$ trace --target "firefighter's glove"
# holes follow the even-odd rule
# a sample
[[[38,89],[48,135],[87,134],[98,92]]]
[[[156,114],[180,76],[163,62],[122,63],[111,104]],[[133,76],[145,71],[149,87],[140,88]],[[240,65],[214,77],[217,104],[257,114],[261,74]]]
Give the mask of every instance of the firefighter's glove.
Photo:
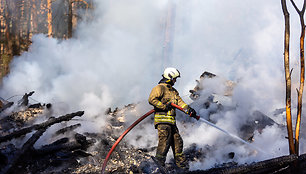
[[[196,111],[192,108],[190,107],[188,107],[186,111],[186,114],[191,115],[189,116],[196,115]]]
[[[193,108],[189,107],[188,107],[186,112],[189,116],[197,119],[198,120],[199,120],[199,116],[197,116],[197,114],[195,110]]]
[[[166,106],[165,110],[168,111],[169,111],[173,108],[171,104],[171,102],[168,102],[166,105]]]

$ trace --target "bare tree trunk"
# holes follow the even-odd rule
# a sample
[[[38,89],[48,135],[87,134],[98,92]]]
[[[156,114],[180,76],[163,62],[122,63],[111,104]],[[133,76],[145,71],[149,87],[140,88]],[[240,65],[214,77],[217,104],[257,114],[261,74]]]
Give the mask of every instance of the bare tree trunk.
[[[19,33],[21,37],[22,38],[24,30],[24,25],[26,18],[25,1],[23,0],[22,0],[18,2],[17,0],[16,4],[17,2],[20,10],[19,27]]]
[[[9,24],[10,26],[10,21],[12,17],[9,12],[9,6],[7,0],[4,0],[6,1],[1,2],[5,4],[4,9],[3,21],[0,22],[2,23],[1,26],[3,26],[5,28],[2,36],[5,36],[2,38],[1,39],[5,40],[3,47],[3,51],[2,54],[12,54],[12,43],[10,31]]]
[[[13,37],[11,33],[12,30],[11,29],[10,24],[13,19],[12,12],[10,12],[10,7],[12,2],[10,2],[7,0],[4,1],[5,5],[4,21],[5,29],[4,34],[5,34],[3,39],[5,40],[3,47],[4,51],[1,57],[2,59],[3,66],[2,67],[2,71],[1,73],[2,77],[6,75],[9,71],[9,64],[12,57],[14,53],[14,49],[13,44],[14,46]]]
[[[71,38],[72,36],[72,29],[73,21],[72,23],[73,18],[73,14],[72,5],[73,1],[72,0],[68,0],[68,38]]]
[[[19,55],[20,53],[20,43],[21,29],[20,23],[22,22],[22,11],[23,3],[22,3],[19,1],[14,1],[6,0],[7,3],[11,11],[10,16],[11,17],[10,19],[12,24],[11,27],[11,32],[12,38],[11,36],[12,44],[12,55]]]
[[[0,45],[1,43],[0,48],[0,57],[3,53],[4,55],[4,44],[3,44],[5,40],[5,32],[7,31],[3,30],[2,29],[2,28],[6,28],[5,12],[5,5],[6,7],[5,1],[0,0]]]
[[[292,120],[291,115],[291,73],[289,69],[289,51],[290,31],[290,26],[289,13],[287,9],[286,2],[286,0],[281,0],[282,8],[285,20],[285,25],[284,52],[284,64],[285,70],[286,90],[286,114],[287,128],[288,134],[289,148],[290,154],[295,154],[295,150],[294,146],[293,137]]]
[[[48,31],[48,26],[46,26],[45,21],[46,23],[44,16],[47,11],[48,13],[48,10],[44,7],[47,6],[47,0],[41,0],[40,2],[39,0],[37,5],[39,6],[38,17],[38,25],[40,26],[44,26],[42,27],[38,27],[37,30],[38,33],[46,33],[44,32]]]
[[[300,86],[298,91],[298,99],[297,118],[296,122],[295,141],[295,150],[297,155],[299,155],[299,137],[300,127],[302,108],[302,100],[304,84],[305,72],[304,53],[304,47],[305,29],[304,14],[305,12],[306,0],[304,0],[304,2],[302,10],[300,11],[297,7],[293,0],[291,0],[291,2],[298,14],[299,14],[301,27],[300,46],[300,64],[301,68],[300,73]]]
[[[299,134],[301,118],[302,108],[302,100],[304,84],[305,72],[305,68],[304,51],[304,46],[305,30],[304,17],[303,19],[303,23],[301,23],[302,27],[302,29],[300,41],[300,58],[301,64],[300,81],[300,85],[298,95],[298,112],[296,126],[296,132],[295,136],[296,144],[296,150],[297,156],[299,153]]]
[[[32,32],[32,14],[33,8],[32,10],[33,6],[32,1],[28,1],[27,18],[27,22],[26,20],[27,24],[27,31],[26,36],[28,37],[26,37],[28,44],[31,38]]]
[[[47,7],[48,13],[47,17],[48,25],[48,37],[52,37],[52,2],[51,0],[47,0]]]
[[[82,4],[86,5],[86,11],[84,17],[85,15],[85,19],[86,18],[88,14],[87,15],[88,8],[90,8],[89,4],[90,6],[90,4],[84,0],[73,0],[73,4],[74,3],[78,2],[79,5],[80,1]],[[74,21],[76,22],[73,24],[74,26],[77,25],[78,22],[77,15],[72,15],[75,16],[76,19]],[[76,5],[73,7],[77,8],[80,6],[78,5]]]
[[[84,3],[82,4],[86,5],[86,13],[89,7],[89,4],[84,0],[68,0],[68,38],[71,38],[73,34],[74,29],[76,26],[78,22],[78,18],[77,14],[75,14],[77,10],[77,9],[79,6],[79,2]]]
[[[31,32],[30,37],[32,37],[33,33],[37,33],[37,26],[38,28],[37,22],[38,24],[37,17],[38,11],[37,7],[36,0],[32,0],[32,8],[33,10],[31,12],[31,26],[32,34]]]
[[[0,74],[1,80],[4,75],[3,72],[3,56],[1,55],[4,55],[5,47],[5,43],[4,45],[5,40],[6,26],[5,13],[4,15],[5,11],[5,1],[1,0],[0,1]],[[5,28],[5,30],[2,30],[2,28]]]

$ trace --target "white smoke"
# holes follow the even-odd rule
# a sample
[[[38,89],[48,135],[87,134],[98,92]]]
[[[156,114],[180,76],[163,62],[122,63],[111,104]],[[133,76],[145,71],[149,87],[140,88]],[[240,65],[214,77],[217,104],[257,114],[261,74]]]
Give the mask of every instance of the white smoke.
[[[164,29],[168,6],[168,1],[162,0],[147,1],[137,0],[97,0],[93,21],[80,24],[77,29],[74,38],[69,40],[60,40],[49,38],[41,34],[33,37],[33,43],[29,51],[14,59],[11,65],[11,73],[4,78],[0,93],[1,97],[6,98],[35,90],[34,99],[46,103],[55,103],[55,114],[60,114],[82,110],[86,111],[84,118],[90,124],[82,127],[83,131],[99,131],[105,124],[105,116],[104,111],[109,107],[121,107],[126,104],[135,103],[141,101],[136,113],[128,113],[127,123],[131,122],[151,108],[146,101],[151,89],[156,85],[161,76],[163,64],[162,56],[164,37]],[[218,0],[191,0],[187,1],[177,0],[173,45],[173,57],[169,66],[177,67],[182,75],[175,86],[182,96],[186,96],[189,90],[195,86],[195,80],[205,71],[209,71],[222,77],[238,83],[233,96],[233,104],[240,106],[236,110],[215,116],[218,121],[217,125],[234,134],[238,132],[237,127],[243,123],[245,114],[258,110],[270,116],[274,110],[285,107],[285,91],[283,61],[283,49],[284,21],[280,1],[250,0]],[[228,162],[223,156],[227,152],[233,151],[237,154],[234,160],[240,163],[255,161],[288,154],[288,142],[285,138],[286,133],[274,126],[268,127],[260,134],[256,133],[254,145],[271,153],[250,155],[252,148],[242,145],[223,144],[223,139],[231,139],[219,131],[200,122],[196,122],[191,126],[184,127],[178,122],[179,129],[187,134],[182,134],[186,147],[193,143],[203,148],[206,144],[219,147],[203,163],[191,163],[192,169],[205,169],[211,167],[216,163]],[[289,2],[288,5],[291,15],[291,65],[293,69],[293,89],[298,87],[299,75],[299,38],[300,30],[298,17]],[[130,137],[132,145],[143,146],[157,145],[157,133],[151,124],[144,124],[141,130],[136,127]],[[207,116],[206,110],[195,106],[203,118]],[[293,92],[292,100],[293,108],[296,106],[295,93]],[[301,140],[301,153],[305,152],[305,144]],[[141,135],[151,135],[142,137],[138,142],[135,138]],[[182,97],[186,101],[190,101],[187,97]],[[300,0],[297,4],[301,6]]]

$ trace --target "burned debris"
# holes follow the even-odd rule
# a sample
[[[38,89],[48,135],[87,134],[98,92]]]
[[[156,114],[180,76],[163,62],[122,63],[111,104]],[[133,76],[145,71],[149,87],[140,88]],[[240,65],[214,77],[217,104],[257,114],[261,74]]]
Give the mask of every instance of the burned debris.
[[[81,126],[81,124],[79,123],[77,124],[75,124],[61,129],[55,132],[55,134],[56,136],[62,134],[64,134],[66,132],[71,131]]]
[[[129,111],[135,108],[135,104],[130,104],[121,109],[116,108],[115,110],[108,109],[106,114],[107,116],[107,124],[103,132],[93,133],[86,133],[81,134],[76,131],[82,126],[82,120],[77,121],[77,123],[68,125],[64,124],[58,129],[51,133],[53,141],[40,147],[35,147],[35,144],[52,125],[69,121],[78,116],[83,116],[84,111],[80,111],[60,116],[54,117],[49,115],[52,109],[51,104],[31,104],[23,101],[34,93],[24,94],[24,96],[19,104],[15,105],[11,112],[2,112],[0,135],[0,173],[37,173],[101,173],[101,165],[108,151],[119,136],[122,130],[126,128],[125,121],[125,111]],[[146,173],[147,170],[151,173],[157,173],[158,169],[151,158],[155,147],[149,148],[144,148],[140,149],[132,146],[126,142],[122,142],[119,147],[113,154],[106,171],[109,173]],[[43,118],[47,120],[39,123],[34,123],[37,118]],[[39,109],[41,112],[30,112],[32,109]],[[23,115],[21,120],[15,115]],[[149,171],[147,163],[151,166]],[[47,116],[43,115],[47,112]],[[21,147],[17,147],[21,144]]]
[[[215,116],[219,113],[223,113],[223,115],[228,112],[233,112],[238,108],[232,101],[232,97],[236,83],[232,81],[218,77],[218,76],[212,73],[206,71],[200,76],[200,80],[196,80],[197,83],[193,90],[190,90],[190,98],[193,99],[196,104],[205,109],[207,113],[205,118],[212,123],[216,123],[219,118]],[[254,111],[244,116],[245,119],[244,124],[240,125],[239,132],[238,136],[247,141],[253,141],[254,132],[258,131],[260,133],[267,126],[271,126],[275,124],[281,127],[283,127],[268,116],[257,110]],[[218,84],[222,84],[221,90],[210,90],[210,93],[205,93],[207,88],[211,88],[208,83],[215,79],[213,78],[217,78]]]
[[[39,138],[46,130],[46,128],[41,128],[43,129],[40,129],[32,135],[32,137],[25,143],[24,144],[21,149],[16,152],[15,153],[12,158],[8,163],[4,169],[0,172],[7,173],[14,173],[15,168],[17,163],[22,160],[22,157],[24,157],[26,152],[30,149]],[[26,159],[25,157],[24,159]]]
[[[1,106],[0,113],[6,109],[11,107],[14,103],[12,102],[7,102],[4,106],[2,102],[1,101]]]
[[[28,106],[29,102],[29,99],[28,98],[34,94],[34,91],[28,93],[27,94],[26,92],[20,101],[17,103],[21,106]]]
[[[194,104],[204,108],[207,116],[206,119],[212,123],[216,123],[219,118],[215,116],[219,113],[223,113],[223,115],[227,112],[231,112],[236,110],[237,106],[227,103],[232,103],[231,98],[234,88],[237,84],[231,81],[222,79],[223,85],[225,86],[222,91],[211,91],[211,93],[205,93],[209,82],[215,78],[220,78],[216,75],[209,72],[205,72],[200,76],[200,80],[196,80],[197,84],[193,90],[190,90],[190,98],[194,100]],[[291,173],[305,173],[305,154],[298,157],[290,155],[276,158],[259,162],[255,162],[251,164],[239,165],[234,161],[221,164],[217,164],[212,168],[205,171],[201,170],[190,172],[188,173]],[[275,125],[281,129],[285,129],[285,125],[280,124],[276,122],[268,116],[257,110],[255,110],[244,117],[245,119],[239,127],[238,136],[251,144],[254,140],[254,135],[257,131],[260,135],[265,127]],[[201,161],[209,158],[208,153],[214,150],[215,146],[205,146],[205,148],[198,148],[194,145],[187,148],[185,151],[188,155],[190,161]],[[235,152],[228,152],[228,159],[233,159],[235,156]],[[274,116],[282,113],[284,109],[278,109]]]
[[[196,80],[197,85],[193,88],[195,89],[189,90],[190,94],[191,92],[190,97],[193,101],[194,100],[198,99],[200,96],[202,91],[206,89],[205,84],[206,80],[220,78],[220,79],[224,84],[225,88],[223,92],[224,94],[222,95],[227,96],[232,96],[232,93],[235,86],[235,83],[232,81],[223,79],[216,75],[210,72],[209,72],[206,71],[202,73],[199,80]]]
[[[291,173],[297,173],[302,174],[306,173],[305,167],[306,161],[305,162],[306,156],[305,154],[298,157],[296,155],[292,155],[284,156],[267,160],[262,161],[260,162],[256,162],[249,164],[239,165],[235,165],[224,167],[212,168],[205,171],[200,171],[200,170],[189,172],[191,174],[245,174],[258,174],[273,173],[278,174]]]
[[[1,146],[0,151],[0,162],[1,160],[0,169],[1,173],[31,173],[40,172],[44,170],[43,166],[48,168],[49,161],[54,161],[55,159],[65,161],[58,154],[60,153],[65,156],[69,156],[75,152],[85,150],[96,142],[95,141],[87,138],[83,135],[76,133],[73,139],[71,138],[62,138],[48,145],[43,146],[40,148],[35,148],[34,145],[46,131],[50,127],[55,124],[65,122],[70,120],[77,116],[82,116],[85,111],[80,111],[57,117],[48,117],[46,121],[34,125],[31,121],[38,117],[43,115],[43,111],[47,109],[51,109],[50,104],[44,105],[39,104],[29,105],[28,97],[34,93],[34,91],[28,94],[26,93],[11,112],[3,112],[15,104],[10,101],[3,105],[2,110],[0,123],[0,142]],[[21,143],[23,144],[20,148],[16,147]],[[80,156],[80,154],[76,154],[75,157]],[[27,138],[29,134],[31,138]],[[58,131],[63,132],[63,129]],[[85,151],[82,155],[86,154]],[[35,112],[34,109],[38,109]],[[25,141],[25,143],[21,142]]]
[[[58,117],[59,118],[52,117],[48,119],[49,120],[40,124],[36,124],[32,126],[20,129],[21,130],[14,131],[14,132],[4,136],[0,137],[0,143],[11,140],[11,139],[19,137],[32,131],[32,130],[36,130],[45,129],[54,124],[59,123],[64,121],[68,121],[72,119],[73,117],[78,116],[82,116],[84,113],[84,111],[78,111],[80,112],[73,113]]]

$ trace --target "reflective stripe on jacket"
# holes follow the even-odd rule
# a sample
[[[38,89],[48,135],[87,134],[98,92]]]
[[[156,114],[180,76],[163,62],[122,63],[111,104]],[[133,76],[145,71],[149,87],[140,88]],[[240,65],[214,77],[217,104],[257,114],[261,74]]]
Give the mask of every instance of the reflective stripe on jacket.
[[[169,102],[176,104],[185,109],[186,109],[188,105],[182,100],[177,91],[177,90],[170,85],[165,83],[160,83],[152,89],[152,90],[149,97],[149,103],[154,106],[155,111],[154,124],[155,126],[160,123],[167,123],[175,125],[176,123],[175,119],[176,113],[175,109],[173,108],[168,111],[164,109],[166,109],[166,104]]]

